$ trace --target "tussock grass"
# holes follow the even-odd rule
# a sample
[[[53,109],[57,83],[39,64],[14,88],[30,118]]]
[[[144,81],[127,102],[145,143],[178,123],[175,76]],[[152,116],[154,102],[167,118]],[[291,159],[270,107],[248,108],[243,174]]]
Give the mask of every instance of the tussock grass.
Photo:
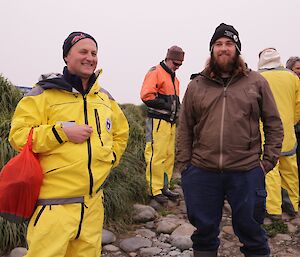
[[[26,223],[18,224],[11,223],[0,217],[0,256],[3,256],[7,254],[13,249],[16,247],[26,247],[27,245],[25,236],[26,234],[27,227]]]
[[[144,203],[147,201],[147,193],[145,177],[144,144],[145,146],[145,109],[141,106],[136,106],[131,104],[121,105],[128,120],[130,128],[130,135],[127,147],[120,164],[117,168],[113,170],[104,189],[105,201],[105,222],[107,226],[114,225],[120,229],[132,222],[132,207],[135,202]]]
[[[13,150],[8,141],[8,136],[10,128],[10,124],[13,113],[17,104],[23,95],[15,88],[13,84],[6,79],[0,74],[0,169],[17,153]],[[26,240],[25,238],[27,225],[25,223],[21,224],[15,224],[5,220],[0,217],[0,256],[7,254],[11,250],[16,247],[26,247]]]

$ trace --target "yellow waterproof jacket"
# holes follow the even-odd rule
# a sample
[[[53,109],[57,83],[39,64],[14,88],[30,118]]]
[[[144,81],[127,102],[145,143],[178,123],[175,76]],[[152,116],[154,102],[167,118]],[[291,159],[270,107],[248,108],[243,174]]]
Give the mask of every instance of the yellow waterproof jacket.
[[[26,142],[31,127],[34,127],[33,142],[33,151],[38,154],[44,174],[44,179],[39,198],[43,199],[76,197],[87,195],[92,195],[100,189],[108,176],[111,168],[117,166],[126,147],[128,136],[128,122],[121,109],[109,93],[99,86],[97,79],[87,94],[82,95],[63,79],[61,75],[54,78],[45,80],[44,83],[38,83],[29,94],[20,101],[13,116],[9,138],[10,143],[16,149],[20,151]],[[90,138],[82,144],[71,143],[63,131],[62,126],[71,126],[75,124],[87,124],[93,127],[93,131]]]
[[[289,70],[282,67],[270,69],[266,69],[258,70],[261,74],[268,82],[272,92],[283,124],[284,134],[283,144],[282,146],[281,155],[285,156],[289,156],[295,154],[297,146],[297,142],[294,129],[294,125],[299,121],[300,117],[300,84],[299,79],[294,73]]]

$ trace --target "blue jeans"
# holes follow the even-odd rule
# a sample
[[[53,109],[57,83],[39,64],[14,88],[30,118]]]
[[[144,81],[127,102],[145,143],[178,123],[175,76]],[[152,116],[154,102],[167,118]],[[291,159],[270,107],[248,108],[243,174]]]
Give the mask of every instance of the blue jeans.
[[[246,172],[215,172],[196,167],[192,165],[182,173],[182,186],[186,203],[189,221],[197,229],[194,233],[191,238],[193,242],[193,249],[197,251],[215,251],[218,249],[220,242],[218,237],[219,233],[219,227],[222,216],[222,211],[225,197],[232,208],[232,223],[234,231],[243,245],[240,250],[245,256],[260,255],[269,255],[270,252],[265,231],[262,227],[265,211],[266,201],[265,178],[262,169],[258,167]]]

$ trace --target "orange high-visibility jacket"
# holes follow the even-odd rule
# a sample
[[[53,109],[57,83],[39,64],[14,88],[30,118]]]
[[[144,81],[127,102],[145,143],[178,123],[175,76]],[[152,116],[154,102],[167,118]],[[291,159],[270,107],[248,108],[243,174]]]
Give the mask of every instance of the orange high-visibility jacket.
[[[176,78],[175,73],[170,70],[163,61],[159,65],[152,67],[146,75],[143,83],[141,91],[140,96],[143,102],[147,105],[148,113],[148,117],[153,118],[163,119],[170,122],[175,122],[178,115],[180,105],[179,98],[179,80]]]

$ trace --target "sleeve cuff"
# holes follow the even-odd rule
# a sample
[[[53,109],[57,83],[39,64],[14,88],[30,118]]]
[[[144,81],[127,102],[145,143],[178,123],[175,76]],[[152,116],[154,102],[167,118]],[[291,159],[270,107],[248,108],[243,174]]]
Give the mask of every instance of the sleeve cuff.
[[[64,142],[68,141],[68,137],[67,136],[64,132],[62,128],[62,125],[60,124],[58,124],[52,127],[52,131],[55,137],[60,144],[64,143]]]

